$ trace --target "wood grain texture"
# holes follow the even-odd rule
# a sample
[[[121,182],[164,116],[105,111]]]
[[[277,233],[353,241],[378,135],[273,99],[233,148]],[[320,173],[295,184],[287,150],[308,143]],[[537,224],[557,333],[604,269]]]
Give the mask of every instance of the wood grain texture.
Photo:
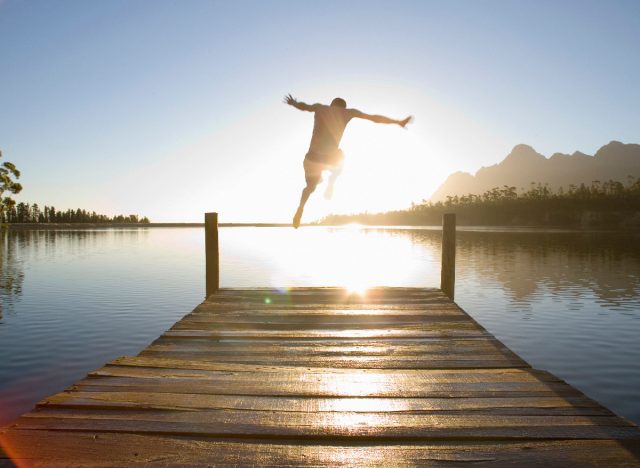
[[[489,465],[494,466],[599,467],[603,466],[624,467],[636,466],[640,451],[639,443],[632,441],[598,440],[525,441],[420,441],[400,443],[392,442],[315,443],[308,440],[293,440],[215,438],[154,435],[141,435],[124,433],[41,431],[13,431],[5,435],[4,442],[12,447],[16,456],[33,466],[132,466],[137,465],[222,466],[377,466],[384,467],[407,466],[434,466]]]
[[[58,394],[47,398],[0,433],[0,464],[10,458],[27,466],[103,466],[149,464],[176,465],[370,465],[379,466],[484,464],[504,466],[632,466],[640,463],[640,432],[634,424],[617,416],[549,372],[533,369],[438,290],[411,288],[374,288],[362,297],[337,288],[252,289],[220,289],[137,355],[119,357]]]

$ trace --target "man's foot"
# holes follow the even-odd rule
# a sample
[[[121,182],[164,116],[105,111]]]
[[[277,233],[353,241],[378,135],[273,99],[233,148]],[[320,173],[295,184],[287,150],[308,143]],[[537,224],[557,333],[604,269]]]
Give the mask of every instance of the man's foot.
[[[300,223],[303,211],[301,207],[299,207],[296,212],[293,219],[293,227],[297,229],[300,225]]]

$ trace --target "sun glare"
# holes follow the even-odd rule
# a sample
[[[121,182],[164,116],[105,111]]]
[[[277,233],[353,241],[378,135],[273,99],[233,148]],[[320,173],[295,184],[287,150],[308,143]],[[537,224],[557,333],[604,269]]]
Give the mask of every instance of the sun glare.
[[[221,230],[221,241],[224,247],[221,251],[227,252],[236,259],[233,266],[222,264],[223,268],[228,272],[224,277],[237,282],[241,278],[252,278],[246,286],[265,285],[276,287],[314,286],[334,286],[344,288],[346,293],[366,298],[370,288],[378,286],[418,286],[436,282],[438,273],[439,257],[430,251],[415,245],[409,237],[396,236],[379,229],[352,225],[354,226],[336,228],[304,227],[300,229],[262,228],[257,235],[255,230]],[[264,245],[269,245],[269,256],[259,249]]]
[[[314,377],[318,383],[318,388],[322,393],[337,394],[352,397],[365,397],[384,393],[388,388],[394,384],[394,376],[388,374],[344,373],[321,375],[319,380],[317,376]]]
[[[352,295],[356,295],[362,297],[366,297],[367,291],[371,285],[369,285],[363,282],[358,281],[357,278],[354,278],[354,281],[350,283],[345,285],[346,290],[347,289],[348,293]]]

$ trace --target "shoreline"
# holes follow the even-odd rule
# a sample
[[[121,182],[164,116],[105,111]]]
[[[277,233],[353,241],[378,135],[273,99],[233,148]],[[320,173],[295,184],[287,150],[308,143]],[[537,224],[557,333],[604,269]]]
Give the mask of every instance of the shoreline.
[[[58,229],[88,229],[137,228],[181,228],[204,227],[204,223],[7,223],[2,227],[11,230],[35,230]],[[292,224],[280,223],[219,223],[219,227],[290,227]]]
[[[86,230],[168,228],[204,228],[204,223],[12,223],[0,225],[0,229],[16,231],[35,230]],[[637,231],[628,227],[622,227],[604,228],[600,227],[552,226],[538,226],[524,225],[520,226],[508,225],[458,225],[457,230],[463,232],[543,232],[598,232],[627,233]],[[350,223],[333,225],[325,224],[302,224],[302,227],[311,228],[344,228],[349,229],[355,226],[360,229],[368,229],[441,230],[441,225],[430,224],[420,225],[381,225]],[[278,227],[291,228],[292,224],[284,223],[219,223],[219,228],[248,227]]]

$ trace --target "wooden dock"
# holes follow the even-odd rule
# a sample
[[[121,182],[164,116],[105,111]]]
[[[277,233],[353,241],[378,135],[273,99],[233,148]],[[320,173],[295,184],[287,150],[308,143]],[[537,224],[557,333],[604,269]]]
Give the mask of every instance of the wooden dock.
[[[339,288],[298,288],[294,289],[225,289],[217,291],[137,356],[118,358],[61,393],[46,399],[0,434],[1,445],[19,466],[44,465],[86,466],[91,465],[126,466],[135,464],[222,465],[447,465],[489,464],[523,466],[638,466],[640,462],[640,430],[550,373],[534,369],[498,341],[438,289],[376,288],[359,297]]]

